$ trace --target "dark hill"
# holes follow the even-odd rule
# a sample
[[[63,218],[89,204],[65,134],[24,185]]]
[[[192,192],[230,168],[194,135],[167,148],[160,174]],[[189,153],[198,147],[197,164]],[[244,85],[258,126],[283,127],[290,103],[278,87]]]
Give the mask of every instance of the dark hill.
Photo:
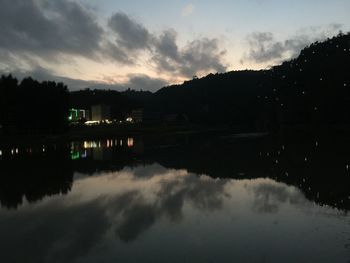
[[[166,87],[155,93],[151,103],[148,107],[152,110],[167,113],[187,114],[192,122],[243,124],[260,129],[275,128],[281,125],[327,126],[337,124],[349,124],[350,117],[350,34],[341,34],[337,36],[320,43],[316,42],[302,50],[299,57],[267,70],[257,71],[237,71],[214,75],[212,74],[200,79],[194,79],[183,84]]]

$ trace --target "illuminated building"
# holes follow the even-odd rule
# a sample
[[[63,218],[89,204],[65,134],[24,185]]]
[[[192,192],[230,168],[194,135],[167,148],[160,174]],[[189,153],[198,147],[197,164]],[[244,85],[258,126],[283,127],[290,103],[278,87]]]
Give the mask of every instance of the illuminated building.
[[[71,122],[76,122],[90,120],[90,111],[88,110],[81,109],[77,109],[71,108],[73,109],[69,109],[69,113],[68,120]]]
[[[110,120],[111,118],[111,107],[107,105],[95,105],[91,107],[91,113],[92,117],[91,120],[94,121],[103,121]]]

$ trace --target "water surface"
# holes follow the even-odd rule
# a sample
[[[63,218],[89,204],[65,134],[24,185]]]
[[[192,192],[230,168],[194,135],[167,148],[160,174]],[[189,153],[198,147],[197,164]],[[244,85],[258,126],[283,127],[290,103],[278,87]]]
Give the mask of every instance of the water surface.
[[[349,202],[347,158],[347,143],[309,140],[297,143],[261,138],[221,137],[199,138],[114,138],[106,140],[75,142],[65,145],[24,146],[2,149],[1,161],[3,172],[1,176],[0,199],[0,242],[2,262],[348,262],[350,258],[350,217],[348,213]]]

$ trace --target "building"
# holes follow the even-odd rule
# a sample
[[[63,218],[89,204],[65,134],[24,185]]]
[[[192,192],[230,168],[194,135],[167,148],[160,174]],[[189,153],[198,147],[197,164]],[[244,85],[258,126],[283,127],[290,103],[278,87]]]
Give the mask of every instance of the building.
[[[91,107],[91,120],[94,121],[100,121],[98,122],[104,121],[111,120],[111,107],[107,105],[102,105],[95,105]]]
[[[143,113],[144,115],[143,109],[135,109],[137,110],[133,110],[131,113],[131,116],[129,117],[131,117],[133,122],[135,123],[139,123],[143,121]]]
[[[89,110],[81,109],[77,109],[71,108],[73,109],[69,109],[68,121],[72,122],[89,121],[90,119],[90,112]]]

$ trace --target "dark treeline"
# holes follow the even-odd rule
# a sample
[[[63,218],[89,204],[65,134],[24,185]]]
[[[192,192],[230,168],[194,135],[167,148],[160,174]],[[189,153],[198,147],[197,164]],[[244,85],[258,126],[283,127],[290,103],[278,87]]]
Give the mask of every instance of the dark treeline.
[[[350,77],[349,73],[350,63],[350,34],[341,34],[323,42],[315,42],[301,51],[299,57],[267,70],[254,71],[250,70],[242,71],[235,71],[222,74],[210,74],[205,77],[185,82],[181,85],[175,85],[164,88],[155,93],[129,90],[122,92],[107,90],[86,90],[68,93],[66,88],[63,84],[52,82],[44,82],[40,83],[30,78],[24,79],[19,85],[17,80],[10,76],[2,77],[0,81],[0,123],[5,129],[26,132],[46,131],[50,132],[60,130],[66,127],[68,107],[88,109],[97,104],[106,104],[111,106],[111,114],[114,119],[123,119],[126,114],[134,109],[144,108],[144,121],[151,120],[163,121],[168,116],[176,116],[174,120],[184,120],[191,123],[208,125],[219,124],[228,124],[236,127],[241,126],[246,130],[257,131],[270,131],[277,130],[282,127],[331,128],[335,126],[350,125]]]
[[[55,146],[42,148],[42,146],[30,147],[26,149],[20,149],[20,154],[13,156],[9,150],[0,159],[0,165],[1,169],[0,178],[0,205],[10,209],[14,209],[21,205],[25,200],[31,203],[41,200],[46,196],[62,194],[67,194],[71,189],[73,182],[73,175],[74,171],[70,159],[70,148],[66,145]]]
[[[67,87],[62,83],[47,81],[41,83],[31,78],[25,78],[19,84],[18,80],[10,75],[0,77],[0,123],[5,133],[23,134],[24,133],[55,133],[64,131],[67,127],[67,117],[69,106],[69,93]]]

